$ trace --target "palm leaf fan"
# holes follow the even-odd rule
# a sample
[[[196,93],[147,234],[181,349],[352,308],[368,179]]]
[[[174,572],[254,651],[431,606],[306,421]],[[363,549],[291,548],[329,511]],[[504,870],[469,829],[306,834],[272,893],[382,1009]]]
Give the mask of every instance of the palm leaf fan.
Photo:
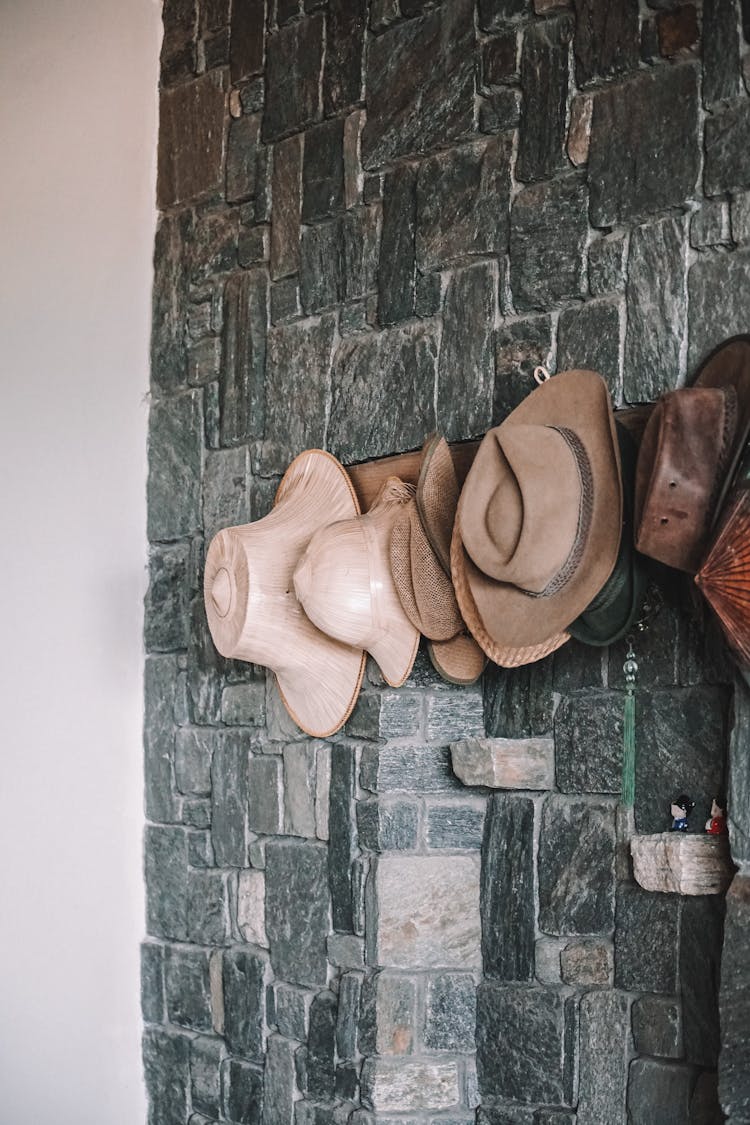
[[[736,490],[727,507],[719,531],[701,568],[695,577],[696,583],[719,618],[728,641],[744,664],[750,665],[750,489],[743,487]]]

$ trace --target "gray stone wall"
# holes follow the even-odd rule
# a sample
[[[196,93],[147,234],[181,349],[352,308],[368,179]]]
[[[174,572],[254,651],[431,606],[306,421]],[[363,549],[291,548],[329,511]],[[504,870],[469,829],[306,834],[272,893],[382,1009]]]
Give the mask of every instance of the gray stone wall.
[[[511,673],[492,667],[472,690],[440,683],[422,653],[406,686],[395,692],[369,667],[362,696],[345,730],[327,742],[306,740],[287,716],[262,669],[219,658],[208,635],[200,589],[205,548],[218,528],[264,516],[286,465],[303,448],[322,445],[348,463],[416,447],[436,425],[452,439],[479,435],[529,393],[533,365],[597,367],[618,404],[647,401],[685,380],[707,348],[747,327],[750,272],[750,5],[727,0],[678,5],[663,0],[232,0],[165,0],[153,327],[149,494],[150,584],[146,607],[145,848],[148,935],[143,947],[144,1059],[152,1125],[470,1125],[705,1125],[722,1119],[717,1103],[718,994],[724,901],[646,894],[631,882],[627,835],[661,829],[675,789],[693,793],[699,823],[715,790],[730,783],[733,854],[748,872],[747,696],[743,685],[727,775],[732,673],[720,644],[686,589],[668,584],[666,604],[639,641],[638,756],[634,825],[618,810],[624,646],[603,653],[571,643],[540,664]],[[730,890],[722,997],[721,1099],[735,1125],[750,1120],[746,941],[750,892],[740,876]],[[451,745],[477,738],[529,740],[541,762],[537,789],[493,791],[479,775],[465,786],[451,769]]]

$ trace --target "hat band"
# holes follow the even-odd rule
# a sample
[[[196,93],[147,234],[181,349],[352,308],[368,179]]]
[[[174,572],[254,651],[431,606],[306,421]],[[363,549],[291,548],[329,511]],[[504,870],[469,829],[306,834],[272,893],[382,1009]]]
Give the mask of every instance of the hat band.
[[[566,585],[577,569],[584,551],[590,528],[593,509],[593,475],[589,458],[585,448],[576,433],[565,427],[550,427],[558,432],[566,442],[573,455],[579,478],[579,506],[577,530],[570,552],[561,568],[542,591],[533,591],[520,587],[523,593],[534,598],[549,597],[559,592]]]

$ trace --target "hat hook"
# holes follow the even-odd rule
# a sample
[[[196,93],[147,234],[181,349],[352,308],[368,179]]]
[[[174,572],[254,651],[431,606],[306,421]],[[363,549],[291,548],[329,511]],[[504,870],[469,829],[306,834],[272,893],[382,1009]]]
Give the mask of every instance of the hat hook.
[[[551,374],[544,365],[537,365],[533,371],[533,376],[537,384],[540,385],[550,380]]]

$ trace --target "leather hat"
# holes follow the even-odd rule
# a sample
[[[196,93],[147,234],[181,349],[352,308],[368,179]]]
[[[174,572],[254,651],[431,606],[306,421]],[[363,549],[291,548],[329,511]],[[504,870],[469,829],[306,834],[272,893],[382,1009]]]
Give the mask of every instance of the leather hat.
[[[694,574],[699,568],[707,550],[710,531],[719,513],[750,430],[750,336],[729,339],[712,352],[699,368],[692,386],[671,391],[661,397],[646,426],[638,459],[635,502],[636,546],[644,554],[674,568]]]
[[[602,377],[593,371],[573,370],[556,375],[537,388],[498,426],[486,433],[465,482],[458,505],[451,554],[453,578],[462,615],[482,647],[490,640],[498,663],[510,665],[538,659],[568,640],[567,627],[582,613],[606,583],[618,557],[622,519],[622,492],[619,451],[609,393]]]
[[[309,450],[292,461],[279,486],[272,512],[256,522],[221,530],[212,540],[207,554],[204,578],[204,598],[211,637],[221,655],[263,665],[273,670],[282,700],[295,722],[310,736],[325,737],[340,729],[355,705],[364,670],[365,658],[362,648],[339,642],[317,628],[305,613],[295,593],[292,580],[293,571],[314,533],[331,522],[356,516],[360,507],[344,467],[331,455],[321,450]]]

